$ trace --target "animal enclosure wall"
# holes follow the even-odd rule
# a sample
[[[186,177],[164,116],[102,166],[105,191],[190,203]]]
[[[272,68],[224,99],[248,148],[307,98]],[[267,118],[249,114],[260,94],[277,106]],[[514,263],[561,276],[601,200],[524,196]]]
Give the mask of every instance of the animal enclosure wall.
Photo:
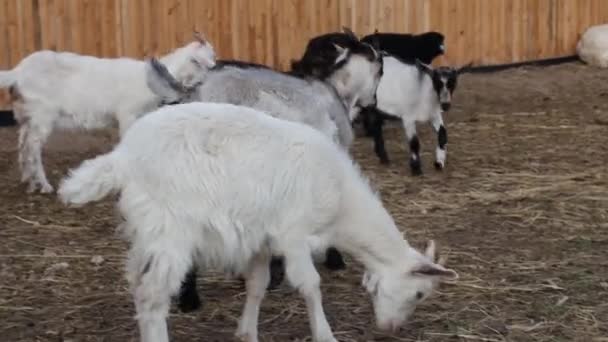
[[[123,56],[139,57],[164,53],[190,39],[193,28],[202,31],[215,46],[220,58],[234,58],[259,62],[285,69],[293,58],[300,56],[308,39],[317,34],[338,30],[343,25],[349,26],[360,35],[375,31],[420,32],[437,29],[446,35],[447,55],[436,63],[490,65],[561,56],[573,54],[577,40],[587,26],[608,21],[608,0],[602,0],[0,0],[0,70],[15,66],[27,54],[40,49],[64,50],[104,57]]]

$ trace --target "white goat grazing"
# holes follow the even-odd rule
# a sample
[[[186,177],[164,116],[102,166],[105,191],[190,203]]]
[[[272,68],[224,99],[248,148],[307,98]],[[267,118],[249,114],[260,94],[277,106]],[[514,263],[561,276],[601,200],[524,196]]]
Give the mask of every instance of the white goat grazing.
[[[608,68],[608,24],[603,24],[590,27],[585,31],[577,44],[576,50],[578,55],[581,60],[590,65],[603,68]]]
[[[124,219],[125,234],[131,243],[127,273],[134,298],[142,342],[168,342],[166,322],[171,296],[176,294],[188,270],[196,263],[205,267],[216,267],[246,276],[247,297],[236,335],[246,341],[257,341],[258,312],[269,280],[269,261],[272,254],[285,256],[287,279],[306,300],[314,341],[335,341],[322,306],[320,279],[312,260],[312,249],[332,245],[352,255],[366,267],[363,284],[372,296],[378,326],[382,329],[395,329],[403,323],[418,303],[429,295],[442,278],[457,279],[457,273],[434,262],[433,243],[424,255],[405,242],[391,217],[343,148],[319,131],[305,124],[278,119],[251,108],[228,104],[195,102],[160,108],[136,121],[113,151],[85,162],[62,181],[58,193],[63,203],[77,206],[100,199],[114,192],[121,192],[118,207]]]
[[[28,192],[36,191],[39,186],[42,193],[52,192],[53,188],[48,182],[43,166],[41,152],[43,146],[54,128],[73,129],[95,129],[109,126],[116,119],[118,123],[121,136],[140,115],[157,107],[162,100],[148,88],[146,81],[146,65],[144,61],[127,58],[99,58],[66,52],[57,52],[45,50],[36,52],[26,57],[11,71],[0,71],[0,87],[10,87],[13,97],[15,117],[20,125],[19,140],[19,164],[21,168],[22,182],[29,182]],[[161,58],[171,74],[185,85],[195,85],[202,76],[201,69],[205,70],[215,65],[215,53],[212,46],[196,32],[194,41]],[[169,99],[175,101],[180,99]]]

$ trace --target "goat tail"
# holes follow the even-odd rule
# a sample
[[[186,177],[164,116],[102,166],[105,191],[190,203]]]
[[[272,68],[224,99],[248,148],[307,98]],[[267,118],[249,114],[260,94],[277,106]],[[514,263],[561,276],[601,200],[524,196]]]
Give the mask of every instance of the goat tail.
[[[92,159],[84,161],[79,167],[69,172],[69,175],[62,180],[57,193],[61,202],[67,205],[78,207],[90,202],[97,201],[105,197],[109,194],[120,190],[122,184],[121,179],[121,173],[117,163],[118,160],[116,152],[111,152]]]
[[[6,70],[4,71],[0,71],[0,88],[8,88],[12,86],[13,86],[16,81],[16,72],[13,70]]]

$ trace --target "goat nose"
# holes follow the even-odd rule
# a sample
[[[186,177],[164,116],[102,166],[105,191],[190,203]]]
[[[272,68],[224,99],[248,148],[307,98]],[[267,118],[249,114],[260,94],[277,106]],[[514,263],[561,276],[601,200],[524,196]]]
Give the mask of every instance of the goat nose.
[[[442,111],[446,112],[447,111],[450,109],[451,105],[450,103],[441,103],[441,107]]]

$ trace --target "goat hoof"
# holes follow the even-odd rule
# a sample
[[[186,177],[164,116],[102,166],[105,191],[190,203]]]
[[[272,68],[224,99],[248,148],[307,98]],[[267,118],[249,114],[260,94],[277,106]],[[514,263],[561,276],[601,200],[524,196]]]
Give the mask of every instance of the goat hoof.
[[[38,188],[35,182],[32,182],[30,181],[27,187],[26,192],[26,193],[31,194],[37,191],[37,187]]]
[[[254,335],[247,332],[236,331],[235,336],[239,341],[246,342],[258,342],[257,336]]]
[[[440,162],[437,162],[437,160],[434,164],[436,170],[441,171],[444,169],[444,164]]]
[[[331,270],[341,270],[346,268],[346,265],[340,252],[336,249],[332,247],[333,248],[329,248],[326,252],[326,258],[325,263],[324,263],[327,268]]]
[[[49,194],[54,192],[54,188],[49,184],[45,184],[41,186],[40,193],[45,194]]]
[[[410,163],[410,167],[412,175],[416,176],[420,176],[422,175],[422,171],[421,166],[419,161],[411,161]]]
[[[383,165],[389,165],[390,163],[390,159],[389,161],[388,157],[380,157],[380,163]]]

